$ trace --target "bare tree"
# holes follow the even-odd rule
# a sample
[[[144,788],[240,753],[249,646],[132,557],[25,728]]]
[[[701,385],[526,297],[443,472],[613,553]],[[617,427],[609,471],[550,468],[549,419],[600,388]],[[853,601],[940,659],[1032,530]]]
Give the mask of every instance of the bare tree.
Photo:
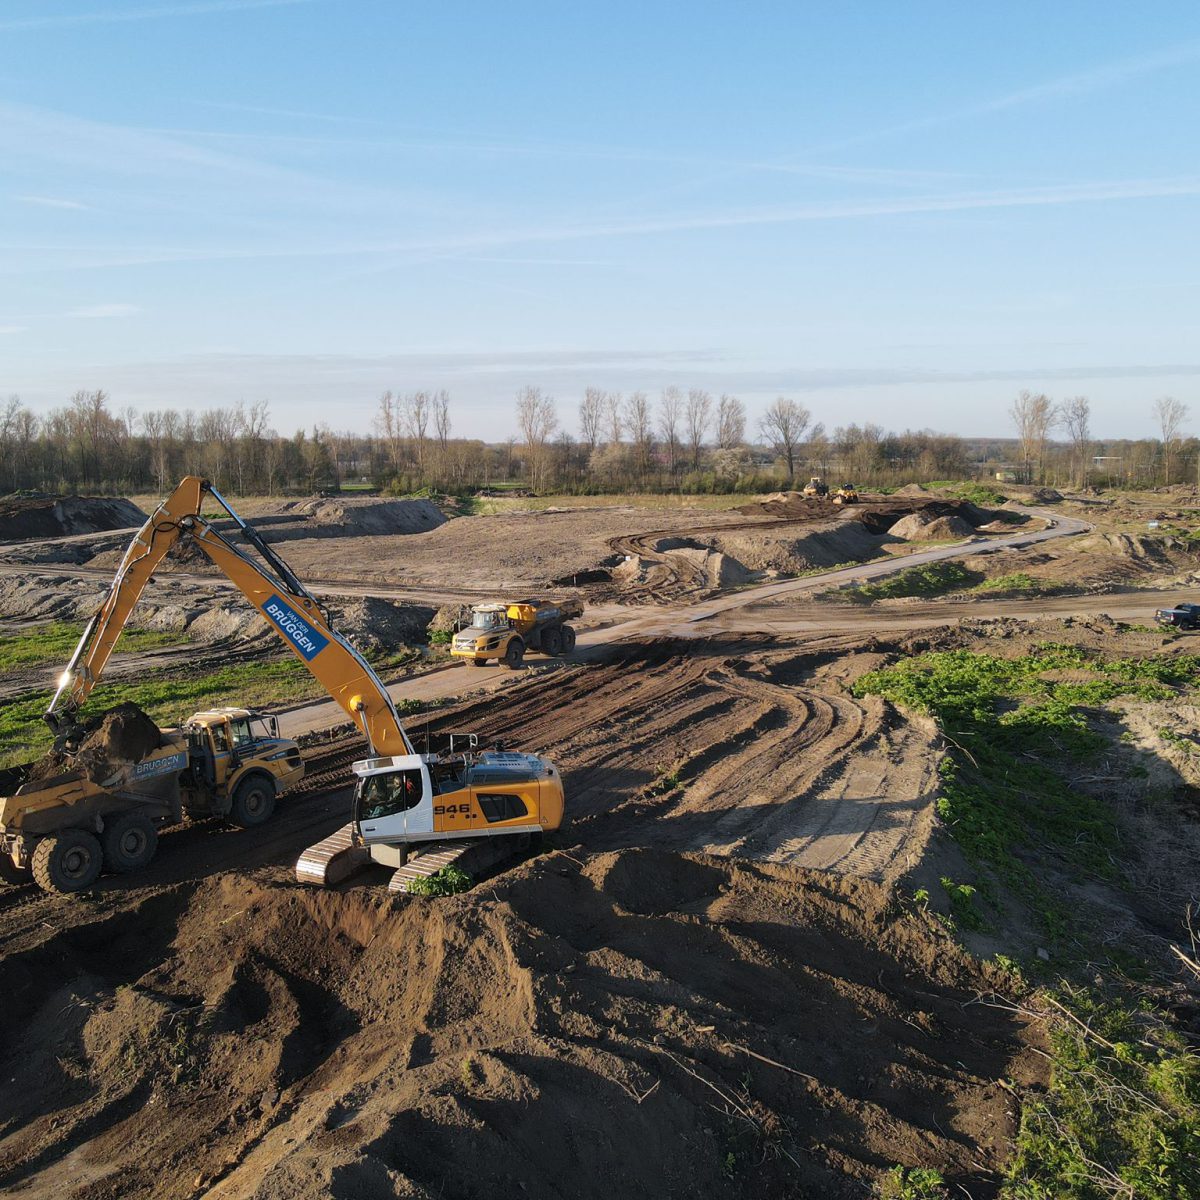
[[[616,446],[620,444],[624,430],[624,403],[621,393],[606,393],[604,400],[604,406],[609,446]]]
[[[543,394],[539,388],[527,387],[520,390],[517,396],[517,416],[529,460],[530,480],[535,491],[544,485],[547,463],[547,443],[557,427],[557,416],[553,399]]]
[[[1043,477],[1046,444],[1049,433],[1057,421],[1056,409],[1050,398],[1043,393],[1035,394],[1023,389],[1010,407],[1010,415],[1017,429],[1021,456],[1026,476],[1026,482],[1041,482]]]
[[[1160,430],[1163,453],[1163,484],[1170,484],[1173,461],[1178,451],[1182,427],[1187,415],[1188,407],[1185,403],[1165,395],[1154,402],[1154,413]]]
[[[682,393],[675,387],[668,387],[660,394],[658,420],[660,436],[667,453],[668,470],[672,476],[676,475],[678,464],[679,436],[679,425],[682,413],[683,401]]]
[[[594,452],[599,441],[601,428],[604,419],[605,405],[605,397],[601,390],[589,387],[585,391],[584,397],[580,404],[579,414],[581,437],[581,441],[587,448],[589,454]]]
[[[811,411],[798,402],[781,396],[774,401],[760,420],[761,435],[772,447],[777,456],[786,461],[788,479],[794,479],[797,451],[802,443],[811,419]]]
[[[386,448],[393,472],[398,474],[400,470],[403,444],[402,427],[398,401],[390,390],[382,394],[379,399],[378,410],[375,420],[375,428]]]
[[[449,474],[449,447],[451,424],[448,393],[445,389],[437,391],[433,399],[433,411],[437,449],[437,459],[436,468],[440,482],[445,482]]]
[[[1087,461],[1091,444],[1090,421],[1090,404],[1088,398],[1083,396],[1070,397],[1061,403],[1059,414],[1060,421],[1066,432],[1072,448],[1072,481],[1075,486],[1084,487],[1087,483]]]
[[[432,407],[430,395],[423,390],[405,395],[403,402],[403,416],[404,428],[413,445],[413,457],[419,474],[424,476],[428,424]]]
[[[650,404],[645,393],[639,391],[631,394],[625,402],[624,411],[625,423],[628,429],[633,447],[639,478],[643,480],[648,472],[653,444]]]
[[[701,453],[711,418],[712,410],[712,396],[704,390],[690,389],[688,395],[686,418],[688,441],[691,453],[691,464],[693,472],[699,470]]]
[[[733,450],[742,445],[745,435],[746,414],[744,405],[740,400],[727,394],[722,394],[719,400],[717,414],[717,443],[722,450]]]

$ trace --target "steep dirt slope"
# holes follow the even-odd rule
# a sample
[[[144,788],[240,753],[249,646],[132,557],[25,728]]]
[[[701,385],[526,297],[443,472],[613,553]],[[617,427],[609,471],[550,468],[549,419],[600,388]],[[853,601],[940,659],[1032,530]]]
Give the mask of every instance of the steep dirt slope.
[[[935,1161],[982,1197],[1013,1125],[1005,1079],[1029,1077],[1028,1033],[1009,1015],[969,1001],[990,981],[922,917],[900,915],[879,886],[699,856],[643,850],[536,860],[475,894],[442,901],[401,900],[362,888],[343,895],[301,891],[268,872],[179,886],[111,915],[101,908],[8,959],[8,1016],[29,1032],[4,1055],[5,1104],[0,1115],[0,1185],[13,1194],[98,1197],[606,1197],[616,1185],[628,1194],[858,1197],[882,1164]]]

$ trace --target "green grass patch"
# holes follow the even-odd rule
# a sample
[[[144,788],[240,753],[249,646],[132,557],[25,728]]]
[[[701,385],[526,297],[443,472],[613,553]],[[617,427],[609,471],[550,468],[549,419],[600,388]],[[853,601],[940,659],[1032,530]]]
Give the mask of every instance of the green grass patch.
[[[1037,579],[1024,572],[1015,572],[986,579],[971,589],[974,593],[985,594],[998,594],[1022,596],[1047,596],[1059,594],[1068,589],[1061,584]]]
[[[1164,700],[1200,679],[1200,659],[1190,655],[1147,659],[1107,658],[1075,646],[1046,643],[1027,656],[1008,658],[960,650],[925,654],[864,676],[854,685],[856,695],[877,694],[937,718],[952,747],[940,766],[942,785],[937,811],[970,858],[993,868],[1008,884],[1037,893],[1025,852],[1048,850],[1077,867],[1100,877],[1111,878],[1117,848],[1114,817],[1106,802],[1070,787],[1061,769],[1086,760],[1100,749],[1105,740],[1090,728],[1086,710],[1127,694],[1145,700]],[[1056,906],[1042,905],[1050,919]]]
[[[925,486],[930,490],[934,490],[950,496],[971,502],[982,507],[990,507],[1005,503],[1009,498],[989,485],[968,481],[934,481]]]
[[[967,588],[977,583],[982,576],[956,561],[948,560],[904,569],[877,582],[864,584],[834,592],[832,596],[856,603],[870,603],[877,600],[907,597],[932,597]]]
[[[88,699],[84,712],[98,712],[129,700],[143,708],[160,726],[177,725],[197,711],[210,707],[230,704],[251,707],[268,707],[323,695],[323,689],[300,662],[290,656],[269,661],[218,666],[204,673],[137,682],[121,681],[99,684]],[[15,701],[0,708],[0,767],[15,765],[38,757],[50,748],[52,739],[42,717],[51,697],[49,690],[43,695]]]
[[[21,633],[0,635],[0,670],[57,663],[65,666],[75,649],[82,632],[81,625],[67,622],[51,622]],[[117,646],[118,652],[135,652],[178,644],[180,635],[127,628]]]
[[[1062,985],[1055,998],[1067,1014],[1053,1023],[1051,1034],[1052,1069],[1049,1089],[1025,1099],[1015,1153],[1002,1194],[1006,1200],[1098,1200],[1121,1197],[1143,1200],[1182,1200],[1200,1195],[1200,1058],[1165,1016],[1146,1003],[1100,995],[1096,989]]]
[[[254,662],[238,662],[201,671],[192,665],[166,676],[153,676],[140,680],[100,680],[84,707],[84,713],[97,713],[127,700],[139,705],[161,726],[178,725],[200,710],[234,703],[246,708],[269,708],[325,696],[325,691],[300,660],[282,650],[275,658]],[[42,716],[52,695],[48,681],[46,691],[0,705],[0,767],[12,767],[44,755],[53,739]],[[386,673],[420,658],[419,651],[406,647],[391,652],[366,655],[378,672]],[[119,643],[120,649],[143,649],[178,643],[178,636],[149,634],[147,644],[137,630],[127,630]],[[81,633],[77,625],[65,625],[71,650],[48,655],[46,660],[65,665]]]

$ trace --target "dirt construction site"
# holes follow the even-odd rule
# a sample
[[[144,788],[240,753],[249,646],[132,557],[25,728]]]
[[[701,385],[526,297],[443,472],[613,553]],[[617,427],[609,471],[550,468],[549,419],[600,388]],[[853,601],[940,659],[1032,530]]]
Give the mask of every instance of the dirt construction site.
[[[0,886],[0,962],[7,1030],[0,1052],[0,1193],[61,1198],[462,1198],[690,1197],[1051,1196],[1055,1190],[1010,1192],[1033,1110],[1053,1095],[1054,1023],[1029,988],[1071,962],[1136,951],[1159,969],[1179,1028],[1200,1034],[1200,982],[1179,966],[1195,954],[1178,927],[1200,849],[1200,702],[1191,695],[1191,641],[1155,627],[1154,610],[1200,595],[1196,496],[1070,497],[1027,489],[994,501],[913,487],[844,507],[792,493],[699,507],[660,501],[491,505],[491,511],[380,497],[248,500],[238,509],[332,612],[337,627],[376,662],[412,734],[464,732],[554,761],[567,799],[564,825],[454,896],[397,895],[378,865],[326,890],[295,883],[297,855],[350,820],[352,764],[365,750],[345,711],[307,681],[269,706],[306,756],[306,773],[260,829],[193,819],[164,830],[151,865],[73,894],[48,894],[29,881]],[[36,654],[38,631],[81,628],[103,599],[128,541],[158,498],[9,500],[0,505],[0,636],[14,648],[0,675],[0,709],[34,716],[7,726],[2,794],[37,774],[49,737],[36,718],[66,661]],[[118,646],[89,709],[136,698],[162,727],[186,719],[215,667],[241,671],[247,691],[218,699],[239,706],[287,651],[227,579],[186,544],[166,557],[129,624],[136,648]],[[1091,806],[1068,833],[1039,824],[1042,800],[1012,796],[1010,812],[1033,814],[1002,856],[960,811],[963,772],[989,769],[977,735],[991,720],[1010,729],[1029,698],[1076,706],[1004,774],[1015,790],[1044,751],[1048,795]],[[475,667],[446,656],[445,639],[475,603],[532,596],[583,601],[574,654]],[[956,688],[989,686],[997,715],[964,714],[931,692],[924,707],[896,689],[923,667],[958,671]],[[1085,869],[1077,830],[1106,816]],[[994,664],[983,683],[965,675],[969,658]],[[1053,895],[1065,918],[1045,920],[1038,898]],[[1066,767],[1067,745],[1086,736],[1086,752]],[[887,1192],[919,1180],[947,1190]]]

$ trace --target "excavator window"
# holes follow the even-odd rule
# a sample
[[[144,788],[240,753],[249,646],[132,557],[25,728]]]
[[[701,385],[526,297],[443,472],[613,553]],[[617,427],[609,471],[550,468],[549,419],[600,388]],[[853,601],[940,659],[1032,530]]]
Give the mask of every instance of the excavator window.
[[[509,794],[481,794],[477,797],[485,819],[490,823],[526,816],[528,812],[526,804],[521,796]]]
[[[461,790],[465,785],[459,765],[452,763],[438,763],[431,766],[432,785],[434,793],[439,794]]]
[[[414,808],[421,801],[423,790],[421,775],[418,770],[405,770],[369,776],[362,780],[358,807],[360,819],[377,819]]]

